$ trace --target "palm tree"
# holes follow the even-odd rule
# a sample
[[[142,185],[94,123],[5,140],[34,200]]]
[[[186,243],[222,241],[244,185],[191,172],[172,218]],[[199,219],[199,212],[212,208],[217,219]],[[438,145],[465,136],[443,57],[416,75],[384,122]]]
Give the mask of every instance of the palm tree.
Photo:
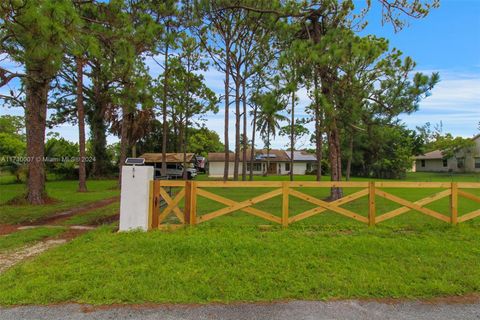
[[[257,125],[260,133],[266,144],[267,150],[267,169],[265,175],[269,174],[268,173],[268,169],[270,164],[269,160],[270,146],[270,138],[276,136],[277,129],[280,129],[280,121],[286,121],[287,117],[279,113],[284,107],[278,101],[278,96],[275,92],[271,92],[264,95],[263,99],[262,104],[257,112]]]

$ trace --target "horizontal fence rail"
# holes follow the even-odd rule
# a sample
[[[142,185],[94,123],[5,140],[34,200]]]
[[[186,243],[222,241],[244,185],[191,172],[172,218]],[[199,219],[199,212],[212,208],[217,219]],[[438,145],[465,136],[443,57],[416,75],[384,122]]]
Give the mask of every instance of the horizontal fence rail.
[[[460,182],[378,182],[322,181],[318,182],[310,181],[303,182],[297,181],[186,181],[156,180],[150,183],[150,207],[149,225],[150,229],[172,228],[198,224],[238,211],[243,212],[286,227],[290,224],[306,219],[327,211],[333,212],[371,226],[393,218],[412,210],[453,225],[473,219],[480,216],[480,197],[461,189],[480,189],[480,183]],[[334,201],[326,201],[307,194],[293,188],[359,188],[362,189]],[[217,194],[204,188],[274,188],[247,200],[236,201]],[[434,194],[419,200],[411,201],[388,192],[389,188],[426,189],[445,189]],[[281,196],[281,217],[252,206],[277,196]],[[225,205],[226,207],[197,216],[197,200],[199,196]],[[316,207],[291,216],[289,210],[289,196],[294,197],[314,205]],[[366,216],[342,207],[346,204],[364,197],[368,197],[368,215]],[[402,206],[377,216],[376,197],[384,198]],[[446,197],[450,198],[449,209],[450,215],[448,216],[426,207],[427,205]],[[458,217],[459,196],[479,204],[478,209]],[[171,215],[175,216],[179,222],[175,224],[165,224],[166,218]],[[178,188],[178,192],[173,197],[165,188]],[[166,205],[162,208],[159,204],[163,201]]]

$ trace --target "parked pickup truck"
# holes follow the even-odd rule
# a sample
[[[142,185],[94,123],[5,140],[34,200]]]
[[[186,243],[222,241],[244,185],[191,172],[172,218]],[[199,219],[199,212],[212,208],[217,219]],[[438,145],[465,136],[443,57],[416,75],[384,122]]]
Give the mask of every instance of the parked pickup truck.
[[[180,164],[167,164],[167,166],[166,175],[171,179],[178,179],[183,177],[183,174],[184,170],[182,165]],[[197,171],[194,167],[191,167],[187,168],[187,176],[189,180],[194,179],[197,175]],[[155,169],[155,178],[157,178],[161,177],[161,167]]]

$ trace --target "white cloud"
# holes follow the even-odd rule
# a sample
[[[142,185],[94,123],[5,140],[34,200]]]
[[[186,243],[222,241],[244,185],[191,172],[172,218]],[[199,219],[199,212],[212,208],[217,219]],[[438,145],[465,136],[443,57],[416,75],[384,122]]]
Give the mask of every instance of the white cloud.
[[[411,128],[421,125],[427,122],[434,123],[442,122],[444,131],[460,136],[469,137],[476,133],[478,124],[480,120],[480,74],[476,73],[456,72],[445,70],[440,72],[441,81],[435,87],[432,91],[432,95],[421,102],[419,111],[410,115],[404,115],[400,118]]]
[[[470,108],[471,104],[480,104],[480,75],[478,78],[464,79],[446,79],[437,84],[437,85],[432,91],[432,96],[422,101],[422,108],[427,109],[440,110],[445,107],[446,109],[452,108],[452,106],[457,106],[460,108]]]

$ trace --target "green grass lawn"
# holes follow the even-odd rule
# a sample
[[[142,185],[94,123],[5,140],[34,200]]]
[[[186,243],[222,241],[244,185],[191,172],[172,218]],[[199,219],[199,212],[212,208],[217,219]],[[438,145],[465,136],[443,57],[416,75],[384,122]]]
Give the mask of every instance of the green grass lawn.
[[[77,193],[78,181],[70,180],[64,180],[62,181],[47,181],[46,186],[47,192],[50,197],[58,201],[52,204],[36,206],[28,205],[7,205],[6,202],[20,195],[25,192],[25,184],[0,184],[0,224],[16,224],[25,222],[29,222],[88,203],[119,195],[119,191],[116,187],[116,180],[91,180],[87,182],[88,189],[88,193]]]
[[[283,299],[384,298],[425,298],[437,296],[466,294],[480,291],[480,242],[480,218],[454,226],[416,212],[410,212],[372,227],[331,212],[324,213],[291,225],[285,229],[277,225],[266,228],[267,221],[240,212],[236,212],[194,227],[169,232],[159,231],[144,233],[117,233],[107,226],[82,236],[68,244],[54,249],[33,260],[20,264],[0,276],[0,305],[17,304],[79,302],[98,304],[159,302],[188,303],[247,301],[267,301]],[[210,188],[216,193],[237,201],[251,198],[269,190],[268,188]],[[398,189],[387,191],[413,201],[440,191],[433,189]],[[279,197],[258,204],[254,206],[279,216],[281,211]],[[221,208],[221,204],[199,197],[197,210],[199,215]],[[314,206],[290,196],[290,209],[293,216]],[[409,175],[408,181],[450,181],[452,177],[429,174],[419,174],[419,179],[414,179],[415,175]],[[426,206],[449,216],[448,197]],[[386,200],[377,198],[378,215],[401,206]],[[366,216],[367,206],[365,197],[345,206]],[[460,215],[478,209],[479,205],[469,200],[460,198]],[[328,188],[298,188],[303,192],[319,198],[328,196]],[[477,175],[454,176],[455,181],[477,181]],[[468,189],[472,193],[480,196],[480,190]],[[359,189],[345,189],[346,194]]]
[[[42,227],[31,229],[22,230],[6,235],[0,236],[0,253],[11,250],[20,248],[20,247],[37,242],[46,238],[52,237],[58,235],[64,231],[65,231],[65,227]]]
[[[466,225],[457,227],[413,228],[408,230],[384,227],[370,228],[360,227],[340,229],[329,226],[278,228],[263,232],[253,227],[213,227],[201,226],[173,232],[125,233],[114,233],[107,228],[91,232],[66,245],[53,249],[34,260],[23,263],[0,276],[0,304],[40,304],[66,302],[77,302],[98,304],[159,302],[186,303],[249,301],[267,301],[283,299],[315,299],[383,297],[426,298],[436,296],[465,294],[480,291],[480,258],[480,228]]]

